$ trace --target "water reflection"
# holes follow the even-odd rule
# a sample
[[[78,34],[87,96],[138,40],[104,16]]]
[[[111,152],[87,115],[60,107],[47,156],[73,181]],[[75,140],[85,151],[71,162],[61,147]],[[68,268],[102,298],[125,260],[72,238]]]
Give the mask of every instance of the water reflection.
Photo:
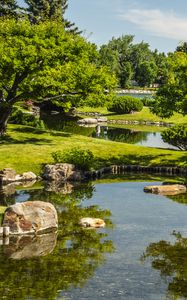
[[[164,148],[168,148],[178,150],[177,148],[163,141],[160,132],[152,132],[151,126],[147,126],[147,131],[140,131],[136,130],[136,126],[134,126],[134,129],[130,129],[119,127],[113,127],[106,124],[100,124],[98,125],[94,124],[81,126],[76,123],[76,119],[75,117],[71,119],[66,117],[62,114],[53,115],[47,114],[42,113],[41,118],[44,122],[46,128],[48,129],[62,131],[71,134],[71,133],[83,135],[91,137],[105,139],[113,141],[133,144],[151,147]]]
[[[107,139],[112,141],[129,143],[131,144],[135,144],[141,141],[142,142],[147,140],[148,132],[144,132],[140,131],[132,130],[124,128],[120,128],[103,126],[98,126],[100,127],[99,134],[98,133],[98,129],[91,135],[94,137],[98,137],[103,139]]]
[[[20,260],[21,259],[26,259],[34,257],[44,256],[52,252],[54,249],[56,245],[57,235],[55,232],[45,234],[36,236],[31,235],[25,236],[10,236],[9,238],[8,245],[4,245],[3,247],[3,251],[4,253],[8,258]]]
[[[168,296],[171,296],[170,299],[178,299],[181,297],[186,299],[187,295],[187,238],[182,236],[181,233],[172,232],[172,234],[175,238],[175,242],[173,243],[163,240],[158,242],[152,243],[147,247],[145,252],[142,257],[142,262],[150,258],[153,269],[159,270],[161,276],[166,280],[168,287]]]
[[[71,287],[82,287],[85,283],[94,273],[98,266],[104,263],[106,253],[111,253],[114,249],[113,242],[108,238],[104,229],[100,230],[89,230],[82,228],[79,224],[80,218],[85,216],[98,217],[104,219],[108,228],[112,228],[111,213],[108,209],[101,209],[98,205],[84,206],[81,203],[92,196],[94,188],[90,182],[89,184],[72,187],[74,186],[47,185],[43,188],[24,191],[15,190],[11,185],[12,191],[6,197],[6,203],[15,203],[21,194],[23,200],[25,195],[29,196],[29,200],[41,200],[51,202],[56,208],[58,213],[59,225],[58,235],[44,235],[36,237],[31,236],[19,237],[11,237],[9,241],[9,245],[4,245],[0,247],[0,292],[2,299],[56,299],[57,292],[67,290]],[[64,192],[68,189],[68,193]],[[3,194],[6,194],[4,189]]]

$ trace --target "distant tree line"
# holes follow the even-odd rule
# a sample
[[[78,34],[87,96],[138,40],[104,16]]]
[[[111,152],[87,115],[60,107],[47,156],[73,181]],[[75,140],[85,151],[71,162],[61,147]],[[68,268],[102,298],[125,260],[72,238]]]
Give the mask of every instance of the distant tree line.
[[[100,49],[100,63],[106,65],[115,73],[117,77],[121,88],[127,88],[132,86],[132,82],[136,82],[138,86],[143,86],[141,87],[149,86],[154,83],[157,84],[162,84],[166,81],[168,69],[166,55],[165,53],[159,53],[158,50],[151,51],[148,43],[142,42],[137,44],[133,43],[134,36],[130,35],[124,35],[118,38],[113,38],[106,45],[102,45]]]

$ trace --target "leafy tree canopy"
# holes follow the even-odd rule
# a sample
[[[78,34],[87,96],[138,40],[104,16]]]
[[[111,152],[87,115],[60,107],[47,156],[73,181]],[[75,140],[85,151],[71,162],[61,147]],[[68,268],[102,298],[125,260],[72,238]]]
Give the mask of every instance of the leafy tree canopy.
[[[160,54],[156,51],[152,52],[149,47],[149,44],[142,41],[142,42],[137,44],[133,44],[134,36],[130,35],[124,35],[118,38],[114,38],[105,45],[102,45],[100,49],[100,59],[101,63],[110,67],[111,71],[115,73],[118,79],[120,87],[125,88],[129,87],[131,85],[131,81],[134,80],[141,86],[148,86],[155,82],[163,82],[164,78],[166,74],[166,67],[164,64],[165,56]]]
[[[168,59],[169,70],[168,71],[168,77],[166,82],[158,91],[156,95],[156,102],[152,111],[158,115],[162,117],[171,117],[175,111],[184,115],[187,114],[187,58],[187,54],[184,52],[177,52],[170,55]]]
[[[115,78],[110,75],[106,67],[99,67],[95,64],[97,53],[95,45],[88,43],[82,37],[65,32],[63,24],[54,22],[43,22],[32,26],[28,21],[22,20],[17,21],[13,20],[0,20],[0,104],[1,108],[0,121],[0,130],[2,130],[2,126],[1,122],[5,123],[5,111],[9,115],[12,106],[18,101],[29,99],[40,101],[51,99],[58,102],[58,104],[64,107],[77,106],[84,103],[95,105],[103,104],[108,96],[104,92],[105,88],[109,91],[115,86],[116,82]]]

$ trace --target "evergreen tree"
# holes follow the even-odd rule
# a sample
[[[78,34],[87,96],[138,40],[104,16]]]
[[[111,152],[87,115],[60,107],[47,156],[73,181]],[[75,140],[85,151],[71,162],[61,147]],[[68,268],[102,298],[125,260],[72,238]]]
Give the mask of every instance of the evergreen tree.
[[[64,18],[65,11],[67,10],[68,6],[68,0],[25,0],[25,1],[28,6],[26,10],[29,16],[31,23],[37,23],[40,21],[45,21],[49,19],[51,20],[60,21],[64,23],[66,31],[70,31],[76,33],[80,33],[74,23],[72,23]]]
[[[183,52],[187,54],[187,42],[181,42],[178,46],[177,45],[176,52]]]
[[[16,17],[18,14],[18,8],[19,8],[16,1],[14,0],[0,0],[0,17]]]

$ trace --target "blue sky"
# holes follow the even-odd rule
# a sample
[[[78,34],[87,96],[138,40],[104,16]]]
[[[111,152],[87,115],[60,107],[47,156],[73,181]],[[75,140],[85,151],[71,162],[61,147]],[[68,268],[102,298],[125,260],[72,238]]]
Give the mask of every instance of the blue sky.
[[[152,50],[156,48],[161,52],[165,52],[174,51],[180,41],[187,41],[187,0],[122,0],[69,0],[69,6],[66,15],[66,17],[75,23],[83,32],[83,35],[89,40],[99,45],[105,44],[113,37],[118,37],[122,35],[131,34],[135,36],[134,41],[135,43],[143,41],[149,43]],[[19,0],[20,4],[23,1]]]

